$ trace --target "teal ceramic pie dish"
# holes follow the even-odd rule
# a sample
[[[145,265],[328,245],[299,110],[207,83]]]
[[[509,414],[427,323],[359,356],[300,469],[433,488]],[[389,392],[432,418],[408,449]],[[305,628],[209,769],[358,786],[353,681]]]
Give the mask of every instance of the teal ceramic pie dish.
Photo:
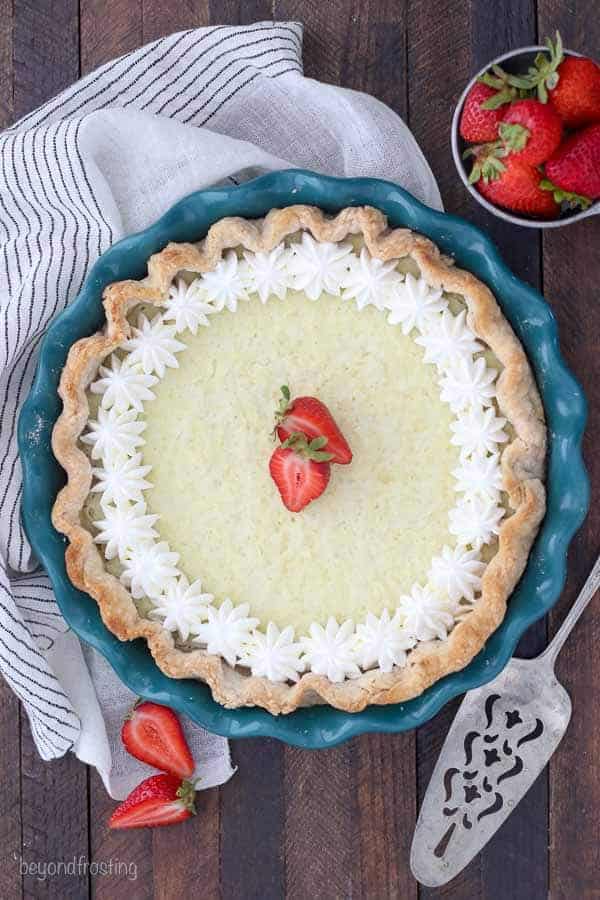
[[[94,265],[77,299],[51,324],[43,342],[35,381],[20,415],[19,440],[23,472],[23,523],[32,547],[48,573],[64,617],[75,632],[104,655],[125,684],[136,694],[172,706],[209,730],[231,738],[269,736],[304,748],[325,748],[365,732],[399,732],[425,724],[450,698],[493,679],[509,660],[521,635],[557,601],[565,582],[567,546],[586,515],[590,490],[581,457],[581,441],[586,418],[586,402],[582,390],[562,359],[554,316],[542,297],[512,274],[487,236],[466,221],[427,208],[394,184],[374,179],[337,179],[297,170],[274,172],[242,185],[201,191],[184,198],[148,229],[114,244]],[[518,587],[510,599],[507,616],[479,654],[465,669],[441,680],[412,701],[351,714],[324,706],[298,710],[286,716],[274,716],[259,708],[227,710],[214,701],[207,686],[198,681],[170,679],[159,670],[143,641],[120,642],[102,623],[96,602],[72,585],[65,570],[65,540],[51,525],[51,509],[65,477],[50,447],[51,431],[62,407],[56,389],[71,343],[98,330],[103,324],[102,291],[110,282],[144,277],[148,257],[170,242],[199,241],[214,222],[226,216],[261,217],[270,209],[299,203],[312,204],[332,213],[351,205],[372,205],[385,213],[393,227],[406,226],[427,235],[446,253],[489,285],[528,353],[545,407],[549,433],[547,514]]]

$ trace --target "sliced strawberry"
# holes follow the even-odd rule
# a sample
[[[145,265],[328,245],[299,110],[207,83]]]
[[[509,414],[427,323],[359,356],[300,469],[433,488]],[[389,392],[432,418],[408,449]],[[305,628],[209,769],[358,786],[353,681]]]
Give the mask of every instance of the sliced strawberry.
[[[289,388],[282,389],[283,398],[280,404],[280,408],[276,415],[277,423],[276,427],[278,435],[283,444],[294,432],[300,432],[310,439],[321,436],[326,438],[325,448],[331,455],[330,462],[345,465],[352,461],[352,453],[351,449],[326,405],[316,398],[312,397],[299,397],[290,402]]]
[[[141,782],[116,809],[109,820],[109,828],[122,829],[142,827],[154,827],[172,824],[189,819],[195,812],[194,803],[195,789],[193,784],[170,774],[160,774],[148,778]]]
[[[309,444],[303,434],[295,433],[286,440],[287,446],[278,447],[272,454],[269,465],[270,473],[280,493],[283,503],[290,511],[299,512],[324,492],[330,479],[330,465],[328,460],[329,454],[320,450],[324,445],[323,439],[315,438]]]
[[[122,742],[129,753],[141,761],[180,778],[189,778],[193,774],[195,766],[178,718],[172,709],[155,703],[145,701],[136,704],[122,727],[121,734]]]

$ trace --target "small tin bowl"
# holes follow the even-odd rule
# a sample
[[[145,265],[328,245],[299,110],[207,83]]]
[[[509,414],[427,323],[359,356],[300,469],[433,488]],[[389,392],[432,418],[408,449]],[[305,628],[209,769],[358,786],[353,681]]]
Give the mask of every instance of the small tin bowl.
[[[494,65],[498,64],[508,72],[514,74],[526,72],[539,52],[547,50],[546,46],[538,45],[520,48],[500,56],[486,64],[468,83],[458,101],[452,118],[451,133],[452,154],[457,171],[465,187],[477,202],[495,216],[517,225],[530,228],[549,229],[556,228],[571,224],[590,216],[600,214],[600,201],[596,201],[586,210],[562,213],[560,218],[552,220],[538,220],[513,214],[491,203],[468,181],[469,171],[462,157],[463,152],[470,145],[459,135],[459,125],[463,107],[467,95],[478,79]],[[583,55],[573,51],[563,50],[565,56],[579,56]]]

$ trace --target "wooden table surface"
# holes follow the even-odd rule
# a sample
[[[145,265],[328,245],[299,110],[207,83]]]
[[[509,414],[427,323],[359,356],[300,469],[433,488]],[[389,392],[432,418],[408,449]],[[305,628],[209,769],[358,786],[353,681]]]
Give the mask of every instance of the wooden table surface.
[[[240,770],[226,786],[200,794],[196,819],[179,828],[110,833],[105,823],[113,806],[95,772],[89,771],[72,756],[46,765],[37,757],[27,722],[10,690],[0,684],[0,897],[116,898],[307,898],[466,898],[575,900],[600,897],[600,714],[592,693],[600,680],[598,603],[588,611],[560,657],[557,673],[575,702],[570,728],[550,765],[486,849],[448,886],[437,891],[420,888],[409,873],[408,858],[416,813],[457,703],[451,704],[419,732],[393,736],[364,736],[327,752],[300,751],[269,740],[237,741],[232,752]],[[568,4],[553,0],[263,0],[0,0],[0,125],[7,125],[101,63],[175,30],[210,24],[243,24],[266,19],[299,20],[305,24],[305,72],[309,76],[372,93],[405,117],[434,170],[447,208],[488,229],[515,273],[542,290],[558,317],[563,352],[587,391],[591,416],[586,438],[587,462],[596,492],[600,486],[599,424],[600,400],[600,218],[545,233],[514,228],[488,215],[471,200],[453,170],[448,130],[454,103],[471,74],[490,59],[511,48],[529,44],[559,28],[568,47],[600,57],[600,22],[596,0]],[[567,589],[548,621],[530,628],[520,648],[523,655],[539,653],[581,587],[600,547],[600,506],[596,505],[572,545]],[[138,877],[85,872],[42,880],[23,871],[22,863],[80,859],[98,863],[128,864]]]

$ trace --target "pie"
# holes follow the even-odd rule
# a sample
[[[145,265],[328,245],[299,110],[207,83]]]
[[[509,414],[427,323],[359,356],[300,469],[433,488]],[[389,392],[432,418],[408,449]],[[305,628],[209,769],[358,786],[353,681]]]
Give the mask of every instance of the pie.
[[[68,476],[53,509],[53,523],[68,539],[66,562],[70,581],[97,601],[105,626],[121,640],[145,639],[158,666],[170,677],[202,679],[225,707],[260,706],[276,714],[323,702],[350,712],[411,699],[444,676],[466,666],[502,621],[545,511],[544,480],[546,439],[543,408],[525,352],[488,288],[472,274],[456,267],[428,238],[407,229],[390,229],[383,214],[370,207],[346,208],[333,217],[306,205],[272,210],[262,220],[221,219],[198,244],[171,244],[149,259],[146,278],[109,284],[104,293],[105,328],[71,346],[59,386],[64,409],[53,431],[53,450]],[[326,491],[298,513],[286,508],[270,475],[274,414],[284,384],[294,396],[318,398],[331,412],[353,451],[350,465],[331,465]]]

